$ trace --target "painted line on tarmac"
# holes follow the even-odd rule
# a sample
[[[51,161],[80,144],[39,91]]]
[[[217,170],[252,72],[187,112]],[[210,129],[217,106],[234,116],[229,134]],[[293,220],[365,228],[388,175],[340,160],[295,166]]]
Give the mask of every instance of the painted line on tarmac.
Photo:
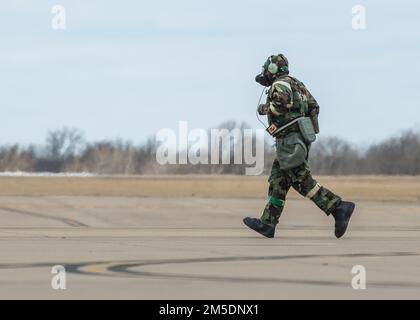
[[[146,266],[184,264],[189,264],[211,262],[239,262],[253,261],[276,260],[310,259],[313,258],[332,258],[336,257],[345,258],[370,258],[395,257],[420,256],[420,253],[406,252],[389,252],[387,253],[363,253],[328,255],[299,255],[277,256],[245,257],[221,257],[207,258],[142,261],[118,262],[109,262],[92,264],[76,265],[72,265],[71,272],[78,274],[110,276],[116,276],[140,278],[160,278],[165,279],[188,280],[234,282],[246,283],[253,282],[296,284],[313,285],[338,286],[348,286],[348,282],[331,280],[294,279],[292,278],[272,278],[250,277],[217,276],[209,275],[198,275],[151,272],[131,269]],[[370,281],[368,286],[372,287],[393,288],[397,287],[420,288],[420,283],[396,281]]]
[[[246,262],[249,261],[276,261],[284,260],[288,261],[293,260],[321,258],[372,258],[395,257],[419,257],[420,253],[414,252],[386,252],[382,253],[354,253],[330,255],[316,254],[273,256],[256,256],[220,257],[178,259],[156,260],[143,260],[90,262],[78,263],[28,263],[0,264],[0,269],[38,268],[43,267],[50,267],[57,264],[64,265],[67,272],[80,275],[84,275],[146,279],[161,279],[184,280],[207,281],[214,281],[244,283],[254,282],[259,283],[276,283],[308,285],[335,286],[348,287],[348,281],[324,280],[289,278],[236,277],[232,276],[200,275],[167,273],[136,270],[131,270],[134,268],[140,268],[146,266],[169,265],[167,266],[200,263]],[[386,288],[420,288],[420,283],[416,282],[390,281],[368,281],[369,287]]]

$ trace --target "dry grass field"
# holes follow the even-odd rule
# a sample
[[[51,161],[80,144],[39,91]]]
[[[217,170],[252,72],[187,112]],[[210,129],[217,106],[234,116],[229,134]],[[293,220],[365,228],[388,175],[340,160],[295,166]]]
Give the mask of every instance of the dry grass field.
[[[292,191],[289,197],[274,239],[266,239],[244,227],[241,220],[245,216],[259,216],[266,200],[267,177],[211,176],[127,177],[0,177],[0,298],[105,299],[113,298],[144,299],[329,299],[375,299],[392,298],[420,299],[420,177],[355,176],[343,177],[317,177],[321,183],[343,196],[356,202],[356,208],[348,231],[344,237],[338,240],[333,236],[333,219],[324,215],[314,204]],[[51,286],[51,267],[62,264],[66,270],[66,290],[54,290]],[[354,265],[362,265],[366,268],[367,290],[354,290],[351,285],[353,275],[351,271]]]
[[[239,176],[133,176],[129,177],[121,176],[103,177],[0,177],[0,195],[38,195],[42,196],[53,195],[86,196],[118,196],[141,197],[177,197],[232,198],[261,198],[266,196],[267,188],[267,177]],[[348,198],[363,200],[371,200],[420,201],[420,177],[398,176],[322,176],[317,178],[320,183]],[[290,199],[301,198],[293,189],[290,194]]]

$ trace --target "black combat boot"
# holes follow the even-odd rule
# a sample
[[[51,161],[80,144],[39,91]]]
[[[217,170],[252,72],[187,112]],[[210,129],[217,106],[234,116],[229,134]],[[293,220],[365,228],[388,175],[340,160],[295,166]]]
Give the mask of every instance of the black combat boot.
[[[335,220],[335,236],[338,238],[342,237],[346,231],[348,224],[353,212],[355,206],[354,202],[342,201],[340,203],[334,210],[331,214],[332,214]]]
[[[243,221],[245,225],[259,233],[268,238],[273,238],[274,236],[275,231],[275,227],[265,224],[260,220],[260,219],[247,217],[243,219]]]

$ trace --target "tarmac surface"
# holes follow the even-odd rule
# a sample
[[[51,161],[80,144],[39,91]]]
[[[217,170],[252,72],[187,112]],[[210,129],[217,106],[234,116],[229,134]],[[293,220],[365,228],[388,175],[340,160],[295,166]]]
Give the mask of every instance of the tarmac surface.
[[[420,299],[420,201],[358,201],[347,234],[341,239],[334,239],[333,217],[328,217],[311,202],[303,198],[288,200],[274,239],[267,239],[246,228],[241,221],[244,216],[259,216],[266,199],[181,197],[164,198],[154,197],[12,195],[11,195],[0,196],[0,299],[7,299],[206,299]],[[66,271],[65,290],[54,290],[51,284],[53,280],[52,266],[63,265]],[[362,265],[366,273],[366,290],[352,288],[353,266]]]

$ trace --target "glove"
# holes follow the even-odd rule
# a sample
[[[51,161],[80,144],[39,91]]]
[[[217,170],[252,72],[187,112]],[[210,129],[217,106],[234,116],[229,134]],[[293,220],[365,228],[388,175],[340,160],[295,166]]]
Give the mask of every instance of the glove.
[[[260,104],[257,109],[259,115],[265,115],[267,114],[269,110],[269,106],[266,104]]]

